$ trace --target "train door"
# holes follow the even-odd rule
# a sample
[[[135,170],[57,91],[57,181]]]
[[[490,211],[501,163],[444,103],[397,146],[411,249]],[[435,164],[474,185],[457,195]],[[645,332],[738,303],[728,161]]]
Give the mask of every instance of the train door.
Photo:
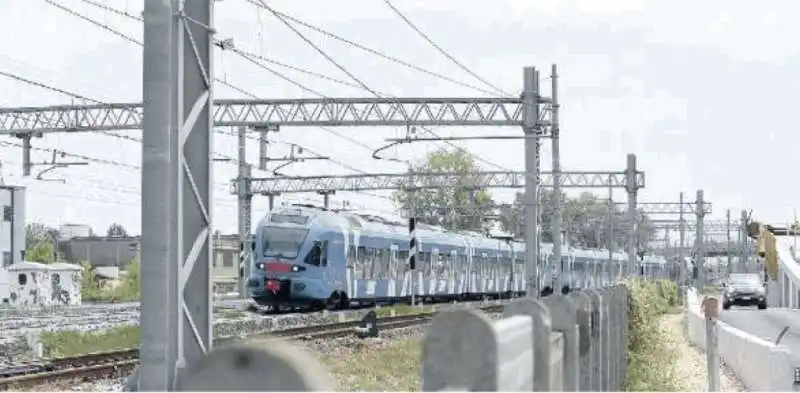
[[[403,262],[398,260],[398,252],[399,248],[397,244],[390,244],[389,267],[388,294],[389,297],[399,296],[401,292],[403,283],[403,276],[405,269],[403,269]]]
[[[434,295],[438,293],[439,289],[439,279],[441,268],[441,264],[439,252],[439,248],[432,248],[430,255],[429,269],[427,269],[426,280],[429,286],[428,294]]]
[[[460,271],[457,249],[450,250],[449,270],[447,280],[448,281],[447,290],[448,294],[452,294],[456,293],[457,283],[457,277]]]

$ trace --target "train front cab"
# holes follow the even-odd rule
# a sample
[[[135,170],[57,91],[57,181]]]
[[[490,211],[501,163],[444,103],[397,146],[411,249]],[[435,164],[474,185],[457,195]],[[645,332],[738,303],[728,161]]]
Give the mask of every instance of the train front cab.
[[[332,291],[329,283],[336,280],[336,269],[332,269],[332,264],[336,259],[331,257],[336,250],[336,242],[332,242],[330,236],[310,236],[307,228],[280,225],[260,227],[256,235],[256,242],[252,272],[249,285],[251,297],[258,305],[276,307],[287,306],[339,308],[345,306],[346,298],[343,291]]]

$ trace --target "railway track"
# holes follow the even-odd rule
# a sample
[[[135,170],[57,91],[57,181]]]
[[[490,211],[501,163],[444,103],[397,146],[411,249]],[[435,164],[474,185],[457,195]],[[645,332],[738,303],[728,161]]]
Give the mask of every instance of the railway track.
[[[95,353],[78,356],[52,359],[44,363],[20,366],[5,370],[0,370],[0,391],[21,390],[50,383],[69,381],[81,382],[122,377],[130,374],[138,364],[139,354],[138,348],[109,352]],[[214,340],[217,345],[229,345],[242,341],[250,341],[259,337],[268,338],[277,337],[290,340],[305,340],[328,339],[351,336],[355,334],[357,328],[361,327],[363,322],[359,320],[336,323],[290,328],[247,337],[243,339],[237,337],[218,339]],[[380,318],[376,320],[378,330],[382,331],[422,325],[430,321],[437,312],[428,312]],[[501,312],[503,305],[492,305],[478,308],[485,312]]]

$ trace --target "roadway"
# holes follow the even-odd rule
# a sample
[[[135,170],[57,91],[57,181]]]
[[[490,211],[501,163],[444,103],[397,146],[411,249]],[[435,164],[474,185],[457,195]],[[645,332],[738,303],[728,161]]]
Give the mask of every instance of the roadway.
[[[774,343],[780,333],[785,327],[790,326],[788,331],[779,344],[786,346],[791,351],[796,366],[800,366],[800,310],[784,308],[769,308],[765,310],[759,310],[755,307],[739,307],[733,306],[730,310],[723,311],[721,320],[730,325],[746,332]]]

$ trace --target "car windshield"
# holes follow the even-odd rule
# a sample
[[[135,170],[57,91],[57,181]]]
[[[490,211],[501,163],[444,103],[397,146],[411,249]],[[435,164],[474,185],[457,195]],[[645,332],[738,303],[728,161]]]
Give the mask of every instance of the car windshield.
[[[267,226],[262,228],[262,252],[264,257],[271,257],[294,258],[298,255],[299,249],[303,242],[308,230],[304,228],[293,228],[285,227]]]
[[[733,276],[729,277],[729,281],[730,285],[737,286],[749,286],[760,285],[761,283],[760,277],[757,275],[742,275],[740,276]]]

